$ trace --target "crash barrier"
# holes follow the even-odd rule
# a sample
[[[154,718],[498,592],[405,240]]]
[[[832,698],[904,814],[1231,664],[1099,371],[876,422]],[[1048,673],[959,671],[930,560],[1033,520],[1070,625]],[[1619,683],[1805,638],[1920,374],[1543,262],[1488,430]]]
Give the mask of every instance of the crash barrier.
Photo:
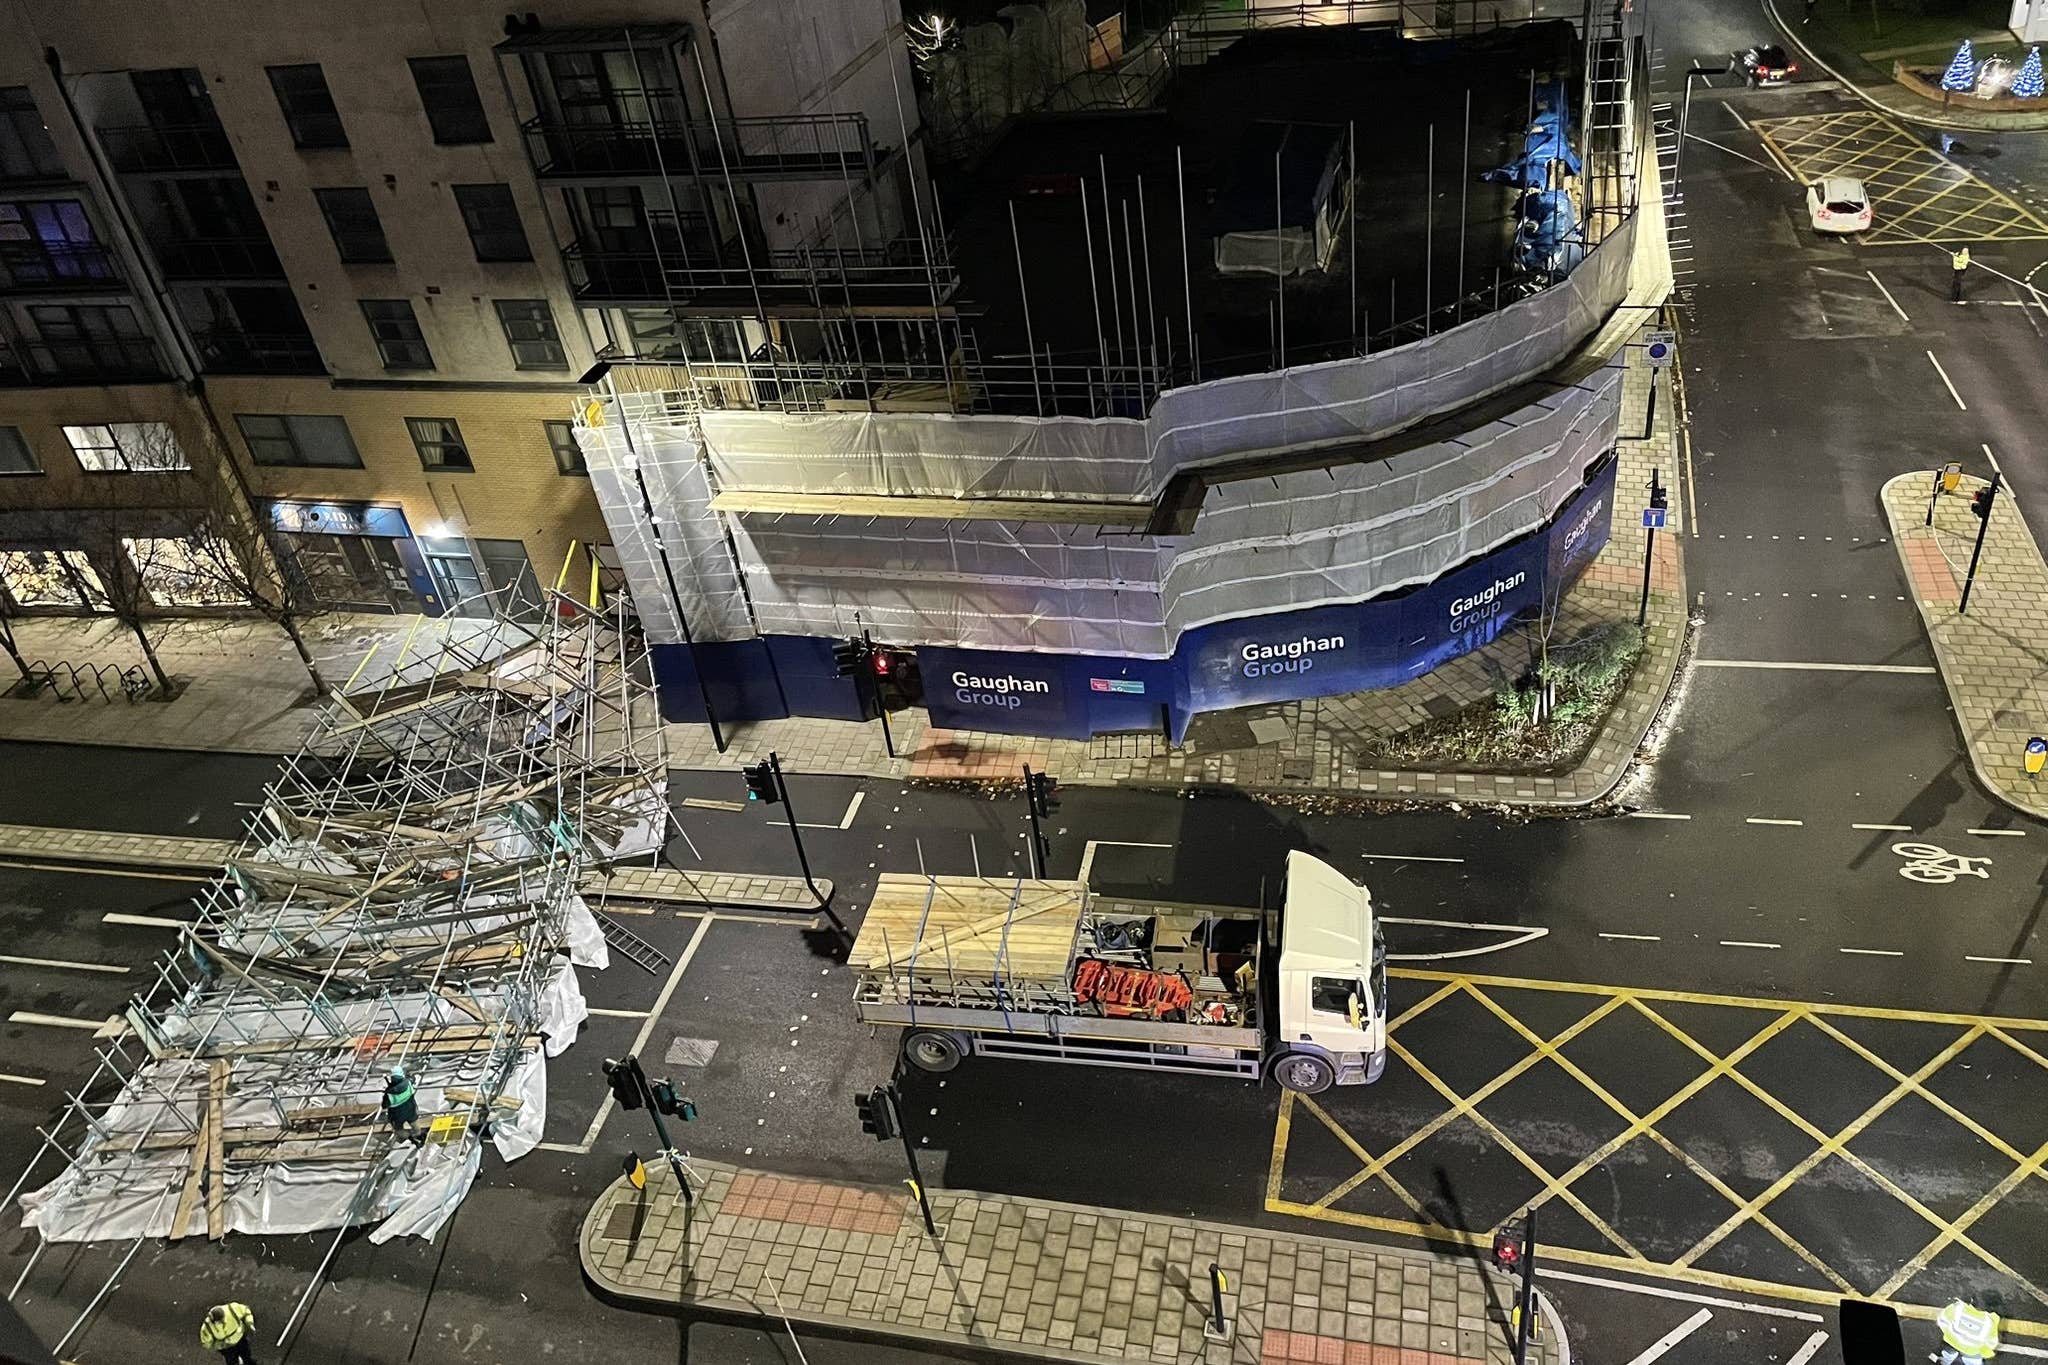
[[[95,664],[88,662],[76,664],[63,660],[48,663],[38,659],[26,664],[26,682],[31,696],[47,688],[59,701],[88,700],[95,691],[102,702],[123,699],[132,704],[148,697],[156,686],[140,665]]]

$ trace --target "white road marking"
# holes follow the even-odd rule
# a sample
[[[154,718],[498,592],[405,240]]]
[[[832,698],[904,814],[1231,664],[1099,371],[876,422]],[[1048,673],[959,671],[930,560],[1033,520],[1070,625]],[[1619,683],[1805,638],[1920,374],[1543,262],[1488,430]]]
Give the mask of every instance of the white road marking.
[[[1125,847],[1167,849],[1175,847],[1170,843],[1111,840],[1089,840],[1084,845],[1084,851],[1077,877],[1084,885],[1088,882],[1093,862],[1099,849],[1103,847]],[[978,848],[975,854],[977,870],[979,867]]]
[[[0,963],[27,966],[116,974],[128,974],[131,968],[119,965],[16,956],[0,954]]]
[[[1901,319],[1910,323],[1910,318],[1896,300],[1873,272],[1867,270],[1866,273]]]
[[[2008,965],[2032,965],[2033,959],[2027,958],[1992,957],[1966,955],[1965,960],[1980,963]]]
[[[2012,829],[1968,828],[1965,833],[1986,837],[2025,837],[2027,831]]]
[[[1719,946],[1725,946],[1756,949],[1781,949],[1783,944],[1772,942],[1721,940]]]
[[[1559,1280],[1659,1298],[1807,1322],[1820,1323],[1826,1320],[1821,1314],[1771,1304],[1753,1303],[1553,1268],[1539,1264],[1535,1274],[1540,1278]]]
[[[1787,826],[1794,827],[1803,826],[1803,820],[1756,817],[1746,817],[1746,823],[1754,825],[1781,826]]]
[[[1941,846],[1907,841],[1891,845],[1891,852],[1909,861],[1897,871],[1904,878],[1928,884],[1952,884],[1960,875],[1989,879],[1988,867],[1993,861],[1989,857],[1951,854]]]
[[[148,927],[183,928],[190,926],[195,922],[176,918],[130,914],[122,912],[110,912],[102,916],[102,923]]]
[[[1661,936],[1633,934],[1602,932],[1598,936],[1604,939],[1655,942],[1661,942]]]
[[[1904,957],[1904,952],[1896,950],[1877,950],[1864,948],[1842,947],[1837,950],[1842,954],[1899,957]]]
[[[839,822],[835,823],[806,822],[802,821],[797,822],[799,828],[846,830],[850,828],[857,812],[864,800],[865,792],[856,790]],[[785,819],[770,819],[768,823],[779,825],[787,823]]]
[[[594,1007],[588,1007],[586,1013],[592,1016],[641,1019],[647,1017],[649,1012],[644,1010],[630,1010]]]
[[[2043,1349],[2015,1344],[2001,1338],[2000,1351],[2004,1353],[2022,1355],[2035,1358],[2048,1359],[2048,1349]]]
[[[1825,1331],[1815,1331],[1787,1361],[1785,1365],[1807,1365],[1829,1338]]]
[[[1912,827],[1907,825],[1874,823],[1852,823],[1851,828],[1856,830],[1873,831],[1911,832]]]
[[[1967,406],[1931,349],[1925,352],[1960,410],[1967,411]]]
[[[1685,821],[1692,818],[1690,814],[1650,811],[1630,811],[1631,818],[1650,819],[1673,820]]]
[[[1686,140],[1702,143],[1763,169],[1783,171],[1783,167],[1764,162],[1700,135],[1688,132]]]
[[[1464,858],[1427,855],[1406,855],[1372,854],[1358,854],[1363,860],[1373,860],[1413,862],[1430,862],[1457,864],[1465,862]]]
[[[1415,962],[1440,961],[1480,956],[1507,950],[1546,936],[1550,931],[1547,926],[1536,926],[1434,919],[1381,916],[1380,921],[1386,924],[1508,932],[1517,936],[1502,942],[1471,948],[1429,953],[1387,953],[1388,961]]]
[[[1683,1323],[1669,1331],[1631,1361],[1629,1365],[1650,1365],[1708,1322],[1712,1316],[1711,1310],[1702,1307]]]
[[[45,1079],[29,1076],[0,1072],[0,1082],[19,1084],[33,1086],[41,1086],[46,1084]]]
[[[1994,453],[1988,443],[1979,443],[1993,469],[2003,477],[2003,472],[1997,461]]]
[[[1694,666],[1700,668],[1735,668],[1768,670],[1854,672],[1889,674],[1935,674],[1935,666],[1911,666],[1907,665],[1741,660],[1695,659]]]
[[[28,1011],[15,1011],[9,1015],[7,1022],[67,1028],[97,1032],[109,1023],[105,1018],[93,1019],[47,1014]]]

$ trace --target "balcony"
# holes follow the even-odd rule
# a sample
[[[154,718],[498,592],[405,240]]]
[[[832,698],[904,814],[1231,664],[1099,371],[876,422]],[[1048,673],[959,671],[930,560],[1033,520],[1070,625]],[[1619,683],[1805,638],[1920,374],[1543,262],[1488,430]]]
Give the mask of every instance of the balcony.
[[[32,384],[145,382],[166,379],[167,373],[154,343],[146,338],[104,338],[78,341],[28,340],[20,348],[30,376],[25,382]]]
[[[49,245],[38,242],[0,242],[0,293],[19,295],[61,295],[124,290],[125,286],[110,252],[98,244]]]
[[[98,136],[116,170],[122,173],[155,174],[200,173],[239,170],[233,149],[223,129],[216,122],[170,127],[147,125],[97,128]]]
[[[258,237],[186,238],[158,239],[152,243],[161,268],[168,279],[180,281],[269,279],[285,278],[280,262],[268,238]]]
[[[580,123],[547,118],[530,119],[522,128],[528,156],[537,176],[544,179],[636,179],[662,176],[723,175],[728,168],[735,179],[782,180],[851,176],[870,179],[880,150],[870,138],[865,114],[849,113],[689,121],[657,118],[652,121]]]
[[[194,341],[199,353],[201,370],[209,374],[326,374],[326,368],[315,344],[309,336],[302,334],[256,334],[227,329],[212,329],[194,333]]]
[[[797,308],[813,313],[821,308],[834,313],[865,307],[929,307],[935,285],[941,302],[951,297],[958,283],[957,272],[945,261],[928,270],[914,241],[903,241],[885,249],[755,252],[752,277],[742,263],[738,242],[729,243],[724,253],[728,266],[679,266],[677,252],[658,257],[652,250],[594,251],[576,242],[562,250],[573,293],[579,301],[679,306],[724,312],[753,310],[756,290],[769,310]]]

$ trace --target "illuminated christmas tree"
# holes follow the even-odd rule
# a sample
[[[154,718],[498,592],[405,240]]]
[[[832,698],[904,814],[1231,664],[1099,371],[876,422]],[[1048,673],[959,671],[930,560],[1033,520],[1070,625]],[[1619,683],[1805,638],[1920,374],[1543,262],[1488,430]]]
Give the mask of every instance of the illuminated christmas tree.
[[[2044,92],[2044,79],[2041,55],[2038,47],[2033,47],[2029,52],[2010,89],[2012,96],[2020,98],[2039,98]]]
[[[1975,63],[1971,40],[1965,39],[1943,75],[1940,88],[1948,92],[1967,93],[1975,88]]]

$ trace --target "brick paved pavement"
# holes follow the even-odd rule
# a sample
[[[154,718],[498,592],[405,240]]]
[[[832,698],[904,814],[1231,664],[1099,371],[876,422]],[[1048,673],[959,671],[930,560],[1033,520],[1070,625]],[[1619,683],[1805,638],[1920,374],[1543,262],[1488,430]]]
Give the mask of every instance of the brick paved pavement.
[[[223,840],[0,824],[0,856],[22,859],[48,859],[164,871],[212,873],[220,869],[235,845]],[[812,911],[817,901],[800,877],[629,866],[588,876],[583,885],[587,895],[627,901],[649,901],[728,908]],[[829,896],[834,888],[831,879],[818,878],[819,890]]]
[[[1980,522],[1970,510],[1971,495],[1986,481],[1966,476],[1957,492],[1938,498],[1932,529],[1924,526],[1932,471],[1901,474],[1885,484],[1880,496],[1976,776],[1994,795],[2026,813],[2048,818],[2048,790],[2026,778],[2021,761],[2028,738],[2048,734],[2048,563],[2009,496],[1995,504],[1967,615],[1957,613],[1961,589]]]
[[[1324,1365],[1503,1365],[1513,1357],[1505,1325],[1513,1288],[1474,1259],[1250,1228],[949,1190],[931,1192],[941,1241],[927,1238],[913,1202],[905,1192],[772,1175],[702,1161],[691,1165],[699,1189],[693,1209],[681,1208],[668,1170],[651,1168],[645,1194],[618,1180],[596,1201],[580,1232],[584,1271],[601,1290],[620,1299],[673,1312],[703,1311],[774,1317],[851,1331],[1064,1359],[1097,1361],[1320,1362]],[[1205,1339],[1211,1261],[1228,1277],[1225,1308],[1234,1328],[1228,1342]],[[1530,1359],[1554,1365],[1556,1320],[1549,1313]]]

